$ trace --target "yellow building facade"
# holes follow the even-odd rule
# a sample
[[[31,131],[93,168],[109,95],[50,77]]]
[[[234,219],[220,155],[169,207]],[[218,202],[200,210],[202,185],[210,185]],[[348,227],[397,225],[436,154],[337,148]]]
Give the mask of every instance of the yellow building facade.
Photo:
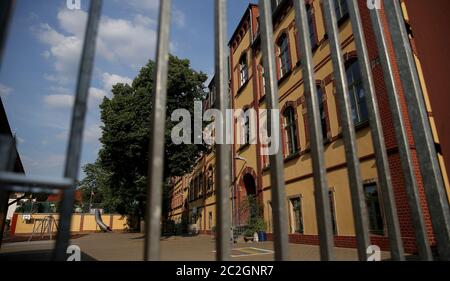
[[[290,242],[313,244],[318,244],[318,237],[312,168],[306,106],[294,10],[292,0],[272,1],[274,29],[273,33],[275,46],[279,96],[280,120],[284,161],[285,188]],[[336,246],[355,247],[356,243],[351,201],[344,147],[340,123],[330,50],[324,25],[322,0],[306,0],[316,82],[319,95],[329,196]],[[372,243],[388,250],[388,241],[370,128],[355,43],[345,1],[335,0],[342,50],[345,60],[357,140],[357,149],[368,211]],[[257,5],[250,4],[230,40],[230,92],[233,109],[252,110],[259,116],[267,106],[264,91],[264,70],[260,48],[259,23],[259,10]],[[249,215],[242,215],[240,207],[248,196],[255,196],[262,207],[269,240],[273,231],[272,223],[270,169],[268,158],[262,154],[263,145],[257,140],[256,144],[250,144],[248,136],[252,125],[242,125],[235,119],[234,129],[232,190],[231,191],[233,227],[246,226]],[[184,211],[189,223],[195,225],[201,233],[209,233],[215,224],[214,150],[200,158],[193,172],[176,181],[172,194],[183,195],[182,204],[170,210],[168,219],[181,222],[180,215]],[[390,166],[402,237],[405,248],[408,252],[415,252],[415,240],[398,151],[381,69],[373,36],[366,40],[372,63]],[[424,195],[420,170],[416,161],[415,168],[430,241],[435,243]],[[369,16],[365,1],[359,1],[365,30],[370,33]],[[410,128],[408,134],[411,144],[411,154],[417,159]],[[244,144],[237,143],[244,138]],[[407,104],[402,100],[404,109]]]

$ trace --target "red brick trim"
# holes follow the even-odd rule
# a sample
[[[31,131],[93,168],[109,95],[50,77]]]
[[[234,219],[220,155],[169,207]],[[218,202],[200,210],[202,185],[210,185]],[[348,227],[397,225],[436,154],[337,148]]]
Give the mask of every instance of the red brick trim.
[[[239,184],[242,188],[244,185],[244,177],[246,174],[250,174],[255,180],[255,184],[256,182],[257,177],[256,173],[254,169],[250,167],[247,167],[242,171],[241,176],[239,182]]]
[[[16,225],[17,227],[18,214],[13,214],[13,217],[11,222],[10,233],[10,237],[13,237],[15,235]]]
[[[307,235],[295,233],[296,234],[289,234],[289,243],[301,244],[312,245],[319,245],[320,243],[318,235]],[[350,248],[356,248],[356,236],[334,236],[334,241],[335,247]],[[390,250],[388,237],[380,236],[371,236],[370,239],[372,244],[380,247],[384,251],[388,251]],[[405,246],[405,252],[412,254],[414,254],[418,251],[415,245],[415,240],[412,238],[403,238],[404,248]],[[267,233],[267,237],[269,241],[273,241],[273,233]]]

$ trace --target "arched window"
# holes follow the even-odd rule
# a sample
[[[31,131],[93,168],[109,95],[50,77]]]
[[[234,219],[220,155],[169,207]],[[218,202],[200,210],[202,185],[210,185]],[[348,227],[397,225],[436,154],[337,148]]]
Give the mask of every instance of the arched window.
[[[265,94],[265,85],[266,85],[265,81],[264,72],[264,68],[261,61],[261,63],[258,68],[259,70],[259,77],[260,93],[260,97],[263,97]]]
[[[277,42],[278,54],[279,77],[280,78],[282,77],[291,70],[291,63],[289,45],[287,36],[284,32],[280,37]]]
[[[346,72],[348,83],[348,89],[351,103],[353,120],[356,126],[357,125],[364,122],[368,120],[368,113],[366,104],[365,95],[362,83],[361,73],[359,65],[358,60],[355,59],[348,63],[346,67]]]
[[[241,57],[239,61],[240,80],[240,86],[242,86],[247,82],[248,78],[248,66],[246,53],[244,53]]]
[[[204,181],[204,177],[203,173],[200,173],[199,178],[199,198],[202,198],[203,197]]]
[[[297,131],[297,127],[295,115],[295,110],[294,108],[290,106],[290,107],[286,108],[283,114],[284,120],[284,129],[286,137],[286,154],[289,155],[295,154],[298,150]]]
[[[309,26],[309,35],[311,43],[311,47],[315,47],[317,43],[316,29],[315,24],[314,13],[313,8],[311,4],[306,4],[307,13],[307,17]]]
[[[346,0],[334,0],[336,16],[338,21],[342,19],[342,18],[348,14],[348,9],[347,5]]]
[[[214,171],[212,166],[209,166],[207,174],[207,189],[208,193],[212,192],[214,188]]]
[[[327,118],[325,109],[324,98],[324,94],[321,88],[319,87],[317,87],[317,92],[319,108],[321,124],[321,130],[323,139],[326,140],[327,138]]]

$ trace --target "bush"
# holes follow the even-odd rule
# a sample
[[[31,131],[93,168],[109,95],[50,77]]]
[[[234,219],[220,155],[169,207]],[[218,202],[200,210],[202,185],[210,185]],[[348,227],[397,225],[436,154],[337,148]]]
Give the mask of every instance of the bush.
[[[257,233],[261,231],[265,231],[266,229],[266,224],[263,217],[261,216],[257,216],[259,217],[251,217],[249,220],[248,226],[246,228],[244,232],[244,236],[249,236],[247,237],[253,236],[255,232]]]

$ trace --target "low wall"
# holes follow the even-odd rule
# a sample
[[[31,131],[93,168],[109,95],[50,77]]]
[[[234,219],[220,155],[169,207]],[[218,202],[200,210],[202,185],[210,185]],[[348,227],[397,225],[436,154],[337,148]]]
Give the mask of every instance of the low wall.
[[[53,216],[58,223],[59,214],[34,214],[31,216],[31,220],[25,220],[22,213],[15,213],[12,218],[10,231],[11,235],[18,234],[31,234],[33,230],[33,226],[36,219],[43,219],[49,215]],[[88,214],[73,214],[72,218],[71,227],[71,232],[91,232],[100,231],[100,229],[96,223],[94,215]],[[107,225],[110,226],[113,231],[121,231],[127,229],[127,217],[115,214],[103,214],[102,217],[103,222]],[[36,227],[39,225],[36,221]]]

